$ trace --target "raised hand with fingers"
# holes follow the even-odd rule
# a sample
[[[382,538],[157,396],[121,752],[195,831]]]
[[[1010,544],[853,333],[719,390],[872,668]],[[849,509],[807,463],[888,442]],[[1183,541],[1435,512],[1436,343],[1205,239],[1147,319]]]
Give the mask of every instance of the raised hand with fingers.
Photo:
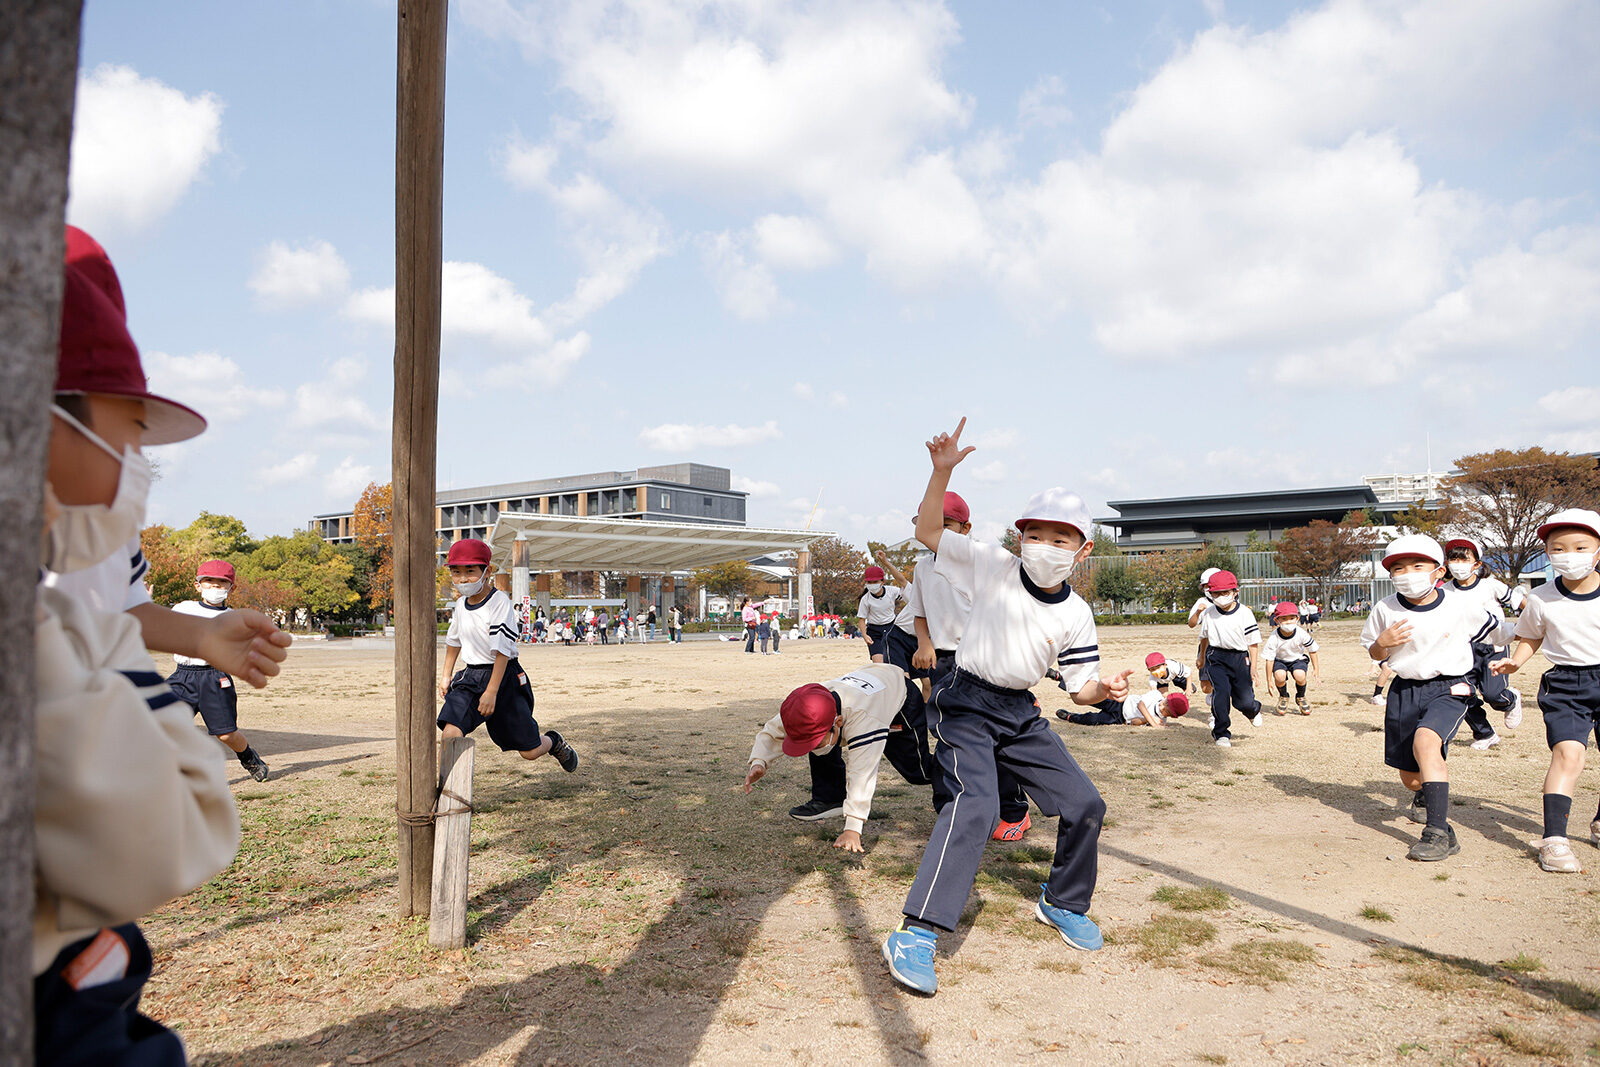
[[[963,415],[953,433],[940,433],[926,443],[933,466],[937,470],[950,471],[975,449],[975,446],[960,447],[960,439],[966,420]]]

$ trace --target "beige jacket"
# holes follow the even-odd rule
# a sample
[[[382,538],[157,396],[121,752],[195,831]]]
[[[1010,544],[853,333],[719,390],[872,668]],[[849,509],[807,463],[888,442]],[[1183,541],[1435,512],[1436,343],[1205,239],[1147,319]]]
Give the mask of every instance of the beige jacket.
[[[174,697],[144,648],[138,622],[129,615],[94,612],[68,594],[40,587],[36,653],[37,700],[36,811],[36,902],[34,924],[34,973],[41,973],[63,947],[104,927],[129,922],[206,881],[231,863],[239,843],[239,821],[219,746],[194,727],[190,708]]]

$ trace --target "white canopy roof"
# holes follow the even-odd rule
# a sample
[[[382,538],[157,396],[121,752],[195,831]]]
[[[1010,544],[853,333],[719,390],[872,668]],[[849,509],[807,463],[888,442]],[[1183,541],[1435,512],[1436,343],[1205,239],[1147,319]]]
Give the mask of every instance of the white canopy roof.
[[[831,535],[824,531],[787,530],[707,524],[652,522],[633,519],[502,513],[488,536],[495,564],[503,570],[510,570],[513,543],[520,534],[528,541],[528,567],[535,572],[598,570],[617,572],[662,573],[693,570],[723,562],[747,559],[775,551],[804,549],[813,541]]]

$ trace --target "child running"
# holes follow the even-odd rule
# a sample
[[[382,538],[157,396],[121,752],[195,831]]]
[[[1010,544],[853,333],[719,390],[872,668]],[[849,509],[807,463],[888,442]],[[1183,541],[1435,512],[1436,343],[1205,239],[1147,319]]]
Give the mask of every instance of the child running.
[[[972,610],[957,653],[955,675],[935,692],[928,719],[941,769],[954,783],[954,798],[940,811],[898,925],[881,947],[892,977],[907,988],[930,995],[937,991],[934,952],[939,932],[953,931],[966,904],[986,844],[1000,815],[996,765],[1010,769],[1045,814],[1059,818],[1051,875],[1034,905],[1035,918],[1053,927],[1069,945],[1092,952],[1104,944],[1099,928],[1087,915],[1096,880],[1098,838],[1106,808],[1100,794],[1041,715],[1030,690],[1053,664],[1077,705],[1126,698],[1128,670],[1106,683],[1098,679],[1099,651],[1090,606],[1066,583],[1076,565],[1090,554],[1092,521],[1080,497],[1057,487],[1034,495],[1015,524],[1020,534],[1020,556],[945,529],[940,517],[952,470],[974,449],[960,447],[964,417],[953,434],[940,434],[927,443],[933,470],[917,517],[916,538],[937,554],[936,568],[958,578],[972,593]]]
[[[1285,715],[1289,705],[1288,682],[1292,678],[1296,687],[1295,704],[1302,715],[1311,715],[1311,707],[1307,699],[1308,666],[1311,676],[1320,681],[1319,646],[1310,632],[1299,624],[1300,609],[1294,602],[1282,601],[1273,608],[1273,628],[1262,648],[1260,657],[1263,669],[1270,663],[1272,687],[1278,692],[1276,715]]]
[[[446,562],[457,594],[446,639],[446,651],[439,691],[443,702],[437,721],[443,740],[469,735],[481,724],[487,724],[489,736],[502,751],[517,751],[524,759],[534,760],[549,753],[569,773],[578,769],[579,755],[558,731],[541,732],[532,714],[535,700],[526,674],[518,662],[511,599],[490,583],[487,574],[491,556],[489,545],[478,539],[463,539],[451,545]],[[462,657],[466,663],[458,673],[455,666]]]
[[[1058,718],[1080,725],[1116,725],[1165,726],[1168,719],[1184,716],[1189,708],[1189,698],[1183,693],[1168,694],[1158,690],[1149,690],[1136,696],[1131,695],[1120,701],[1109,699],[1098,704],[1094,712],[1071,712],[1059,708],[1056,713]]]
[[[1252,611],[1238,601],[1238,584],[1235,575],[1225,570],[1217,570],[1207,579],[1206,588],[1211,602],[1201,616],[1200,656],[1197,665],[1205,671],[1212,687],[1212,735],[1217,746],[1227,748],[1232,746],[1230,706],[1238,710],[1256,727],[1262,726],[1261,706],[1253,691],[1260,641],[1259,627]]]
[[[1588,509],[1567,509],[1557,513],[1537,529],[1556,577],[1531,592],[1515,628],[1516,644],[1509,657],[1493,662],[1492,669],[1499,677],[1516,671],[1541,649],[1551,665],[1540,681],[1537,700],[1544,719],[1551,760],[1543,785],[1543,839],[1537,843],[1541,869],[1557,873],[1581,873],[1583,868],[1569,845],[1568,824],[1576,783],[1585,766],[1587,746],[1600,718],[1600,576],[1595,570],[1600,547],[1600,514]],[[1600,812],[1590,826],[1590,842],[1600,847]]]
[[[174,654],[176,669],[169,682],[172,691],[202,718],[208,732],[233,753],[243,768],[259,783],[269,778],[269,768],[237,726],[237,689],[232,678],[203,659]],[[209,560],[198,566],[195,587],[200,599],[181,602],[172,609],[182,614],[204,617],[228,611],[227,600],[235,581],[235,567],[223,560]]]
[[[1520,588],[1511,588],[1487,571],[1478,541],[1462,535],[1445,541],[1446,566],[1451,578],[1441,588],[1447,595],[1469,597],[1488,612],[1502,619],[1520,608],[1525,595]],[[1471,676],[1475,691],[1468,699],[1467,723],[1473,734],[1472,748],[1482,750],[1499,745],[1500,739],[1483,710],[1485,703],[1503,713],[1506,727],[1513,731],[1520,726],[1523,716],[1521,693],[1487,668],[1490,662],[1504,657],[1506,649],[1479,643],[1473,646],[1474,661]]]
[[[874,663],[828,682],[804,684],[786,696],[778,713],[757,733],[743,787],[747,795],[779,756],[810,756],[813,800],[791,811],[791,816],[809,823],[843,813],[845,827],[833,845],[849,852],[862,852],[861,833],[870,813],[881,757],[886,757],[906,781],[915,785],[931,784],[922,692],[898,666]],[[843,772],[837,785],[827,772],[831,762],[839,763]]]
[[[1472,687],[1467,678],[1473,659],[1472,643],[1493,639],[1501,622],[1467,598],[1448,597],[1435,586],[1445,576],[1443,548],[1430,536],[1407,533],[1389,544],[1382,561],[1397,591],[1372,607],[1360,639],[1374,661],[1385,661],[1395,676],[1387,696],[1385,723],[1385,764],[1399,771],[1401,782],[1414,793],[1406,817],[1426,824],[1420,838],[1408,851],[1409,860],[1438,862],[1461,851],[1454,830],[1448,824],[1447,746],[1462,722]]]
[[[862,621],[869,657],[873,662],[888,662],[890,632],[894,627],[897,614],[896,603],[902,593],[901,588],[885,584],[885,572],[881,566],[872,565],[866,568],[863,576],[864,586],[858,605],[858,616]]]

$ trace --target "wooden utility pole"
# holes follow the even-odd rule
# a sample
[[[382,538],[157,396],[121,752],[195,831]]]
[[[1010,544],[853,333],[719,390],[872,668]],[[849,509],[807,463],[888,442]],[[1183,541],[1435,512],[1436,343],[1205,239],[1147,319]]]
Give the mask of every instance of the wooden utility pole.
[[[442,271],[443,157],[447,0],[399,0],[396,155],[396,294],[392,459],[393,483],[393,546],[396,641],[395,650],[399,908],[401,916],[429,913],[434,846],[433,813],[437,780],[435,748],[436,558],[435,514],[438,383]]]
[[[33,1064],[32,987],[32,925],[35,878],[34,831],[34,605],[40,541],[44,472],[50,427],[48,409],[55,370],[63,280],[64,212],[79,44],[81,0],[9,0],[4,4],[0,48],[0,1067]]]

